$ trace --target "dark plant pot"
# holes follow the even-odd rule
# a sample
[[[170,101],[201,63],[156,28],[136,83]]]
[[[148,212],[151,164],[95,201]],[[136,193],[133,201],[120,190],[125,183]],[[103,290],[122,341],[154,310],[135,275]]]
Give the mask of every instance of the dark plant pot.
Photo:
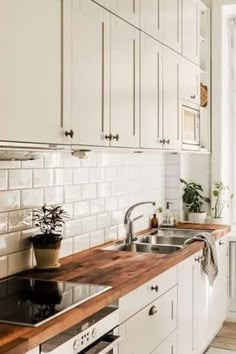
[[[60,234],[38,234],[32,237],[32,243],[33,245],[36,262],[36,267],[39,269],[55,269],[59,267],[60,265],[58,261],[62,237]]]

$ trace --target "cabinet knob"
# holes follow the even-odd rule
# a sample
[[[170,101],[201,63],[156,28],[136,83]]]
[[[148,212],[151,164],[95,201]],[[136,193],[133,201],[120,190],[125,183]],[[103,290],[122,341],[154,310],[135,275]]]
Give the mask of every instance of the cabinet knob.
[[[156,307],[157,306],[152,306],[149,311],[149,315],[151,316],[155,315],[158,311]]]
[[[170,143],[170,139],[166,139],[168,140],[165,140],[165,143],[169,145]]]
[[[220,240],[219,243],[220,246],[224,245],[224,241],[222,240]]]
[[[74,131],[72,129],[69,131],[65,131],[65,135],[67,138],[69,135],[72,139],[74,135]]]
[[[112,136],[113,140],[119,141],[119,134],[114,135]]]
[[[159,288],[158,285],[154,285],[156,286],[151,286],[151,290],[154,291],[158,292]]]
[[[165,144],[166,140],[164,139],[160,139],[160,143],[163,144]]]
[[[191,95],[190,98],[192,99],[196,99],[196,95],[194,94],[195,95]]]
[[[108,134],[110,135],[105,135],[105,140],[107,140],[111,141],[112,139],[112,134]]]

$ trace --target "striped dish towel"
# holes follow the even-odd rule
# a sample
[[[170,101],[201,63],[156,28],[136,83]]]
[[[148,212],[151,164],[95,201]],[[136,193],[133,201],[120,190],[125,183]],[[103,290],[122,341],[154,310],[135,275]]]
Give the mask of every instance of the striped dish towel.
[[[185,244],[190,244],[196,241],[203,241],[205,242],[205,246],[203,250],[203,254],[204,258],[202,262],[202,267],[208,278],[210,284],[213,285],[215,279],[218,273],[218,262],[217,258],[216,245],[214,236],[210,233],[204,232],[200,232],[202,233],[199,233],[195,236],[185,241]]]

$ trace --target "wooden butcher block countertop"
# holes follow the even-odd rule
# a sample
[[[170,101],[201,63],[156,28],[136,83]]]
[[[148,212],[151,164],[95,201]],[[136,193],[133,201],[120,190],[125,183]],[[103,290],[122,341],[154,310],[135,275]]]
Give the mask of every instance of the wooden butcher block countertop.
[[[150,254],[104,250],[97,248],[81,252],[71,256],[62,259],[60,269],[52,272],[42,272],[34,270],[30,270],[22,273],[20,275],[41,279],[68,280],[79,282],[99,284],[112,286],[111,289],[95,297],[38,327],[30,327],[0,323],[0,354],[20,354],[24,353],[79,322],[103,308],[110,303],[136,288],[156,276],[187,258],[203,248],[203,242],[195,242],[174,253],[166,255],[160,254]],[[217,239],[228,233],[231,226],[219,225],[180,223],[177,227],[184,228],[214,230],[214,234]]]

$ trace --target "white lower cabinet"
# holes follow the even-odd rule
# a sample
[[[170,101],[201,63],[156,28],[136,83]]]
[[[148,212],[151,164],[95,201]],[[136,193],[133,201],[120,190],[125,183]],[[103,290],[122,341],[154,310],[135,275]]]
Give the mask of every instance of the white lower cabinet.
[[[181,354],[181,352],[178,352],[177,339],[177,331],[176,331],[171,335],[162,343],[151,353],[153,354]]]
[[[150,304],[128,320],[121,326],[121,332],[120,334],[123,338],[119,348],[120,353],[125,354],[146,354],[150,353],[166,338],[176,329],[177,325],[177,287],[174,287],[166,293]]]
[[[40,348],[38,347],[35,348],[27,352],[26,354],[40,354]]]

